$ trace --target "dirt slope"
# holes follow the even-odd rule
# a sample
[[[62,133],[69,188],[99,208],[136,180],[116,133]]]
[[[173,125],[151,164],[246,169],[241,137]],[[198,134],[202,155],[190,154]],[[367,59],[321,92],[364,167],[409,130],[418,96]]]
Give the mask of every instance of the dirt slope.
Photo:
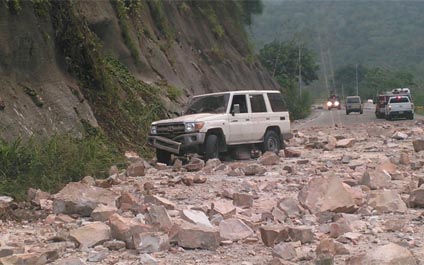
[[[110,131],[116,129],[111,121],[115,119],[100,108],[110,108],[87,92],[97,86],[103,86],[102,80],[91,78],[95,74],[91,73],[89,83],[75,72],[85,73],[97,68],[87,64],[95,62],[96,55],[112,57],[128,68],[130,74],[145,85],[165,96],[169,90],[183,92],[174,101],[164,100],[167,109],[177,109],[191,95],[209,92],[246,89],[279,89],[276,84],[259,64],[250,54],[244,33],[223,9],[218,13],[219,26],[208,15],[211,8],[200,3],[173,1],[135,1],[141,4],[136,7],[119,8],[122,1],[80,1],[74,2],[62,1],[58,2],[42,1],[0,1],[0,97],[5,101],[5,109],[0,111],[0,139],[11,141],[19,136],[38,135],[49,135],[56,132],[70,132],[76,135],[83,135],[84,128],[100,126]],[[80,42],[63,38],[62,30],[69,25],[58,25],[57,13],[62,10],[69,21],[79,20],[74,24],[81,28],[85,26],[93,33],[93,39],[83,34],[82,40],[97,43],[87,53]],[[125,101],[128,97],[144,97],[137,94],[121,93],[120,98]],[[76,51],[85,60],[78,60],[69,54],[69,50]],[[218,26],[221,31],[217,33],[212,30]],[[125,90],[126,84],[116,81]],[[130,124],[132,119],[124,120],[126,124]],[[65,43],[68,50],[63,49]]]

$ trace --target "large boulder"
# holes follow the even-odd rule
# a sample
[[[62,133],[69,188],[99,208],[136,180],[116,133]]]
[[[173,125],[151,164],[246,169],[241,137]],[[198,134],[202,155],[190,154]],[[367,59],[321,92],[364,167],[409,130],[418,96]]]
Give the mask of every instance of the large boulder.
[[[126,243],[126,247],[130,249],[135,249],[134,242],[134,236],[140,234],[140,233],[151,232],[152,229],[151,226],[144,224],[140,222],[135,219],[127,218],[123,217],[116,213],[109,217],[109,225],[111,229],[112,237],[115,239],[123,241]]]
[[[391,176],[387,173],[386,172],[386,171],[375,170],[373,171],[366,171],[363,175],[360,184],[367,186],[371,189],[375,190],[376,189],[388,188],[390,185]]]
[[[187,223],[183,223],[180,227],[177,238],[178,238],[178,245],[183,248],[194,249],[198,248],[202,249],[215,250],[219,245],[221,240],[219,230],[216,228],[207,227],[202,225],[195,225]]]
[[[424,186],[421,186],[421,188],[417,189],[414,190],[410,195],[407,201],[408,206],[414,208],[424,208]]]
[[[116,201],[120,194],[118,194],[106,189],[100,188],[77,182],[73,182],[67,184],[60,192],[54,195],[53,209],[55,213],[76,214],[83,216],[90,216],[91,213],[98,205],[103,204],[109,206],[116,207]]]
[[[409,250],[399,245],[392,243],[390,243],[385,245],[377,247],[363,256],[351,258],[346,264],[350,265],[363,264],[393,265],[400,265],[398,264],[407,265],[414,265],[419,264],[417,260],[412,254]]]
[[[419,152],[423,150],[424,150],[424,139],[417,139],[412,142],[413,143],[413,147],[415,152]]]
[[[111,238],[111,230],[109,226],[101,222],[94,222],[85,225],[81,227],[70,231],[70,236],[73,240],[77,242],[80,248],[83,249],[93,247],[107,241]]]
[[[242,221],[238,219],[234,218],[230,218],[230,219],[223,220],[219,225],[220,235],[223,239],[231,240],[233,241],[237,241],[248,237],[252,235],[253,234],[253,230]]]
[[[310,180],[308,184],[304,187],[298,195],[299,202],[313,214],[328,211],[346,213],[351,213],[356,211],[356,207],[353,194],[351,192],[341,181],[338,177],[334,176],[332,177],[317,177]]]
[[[380,214],[393,212],[402,213],[406,212],[407,208],[406,204],[402,199],[400,195],[394,191],[390,190],[381,190],[379,191],[375,191],[371,192],[368,204],[373,208]]]

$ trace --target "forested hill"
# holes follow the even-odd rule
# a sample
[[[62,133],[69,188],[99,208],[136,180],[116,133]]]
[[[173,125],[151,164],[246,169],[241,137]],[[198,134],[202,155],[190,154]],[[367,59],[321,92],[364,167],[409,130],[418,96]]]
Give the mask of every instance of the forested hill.
[[[302,1],[264,0],[264,9],[262,14],[255,17],[251,30],[257,49],[274,40],[289,40],[305,42],[316,51],[318,58],[330,60],[334,69],[348,65],[360,64],[369,67],[378,67],[396,70],[409,71],[416,74],[424,72],[424,9],[424,1]],[[418,74],[416,78],[423,78]]]

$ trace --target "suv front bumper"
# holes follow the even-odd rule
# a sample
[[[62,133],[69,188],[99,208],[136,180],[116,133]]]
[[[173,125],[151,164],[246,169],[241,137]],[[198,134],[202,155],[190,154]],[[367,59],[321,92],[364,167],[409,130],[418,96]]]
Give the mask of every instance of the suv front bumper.
[[[149,135],[147,140],[149,145],[155,148],[160,149],[176,154],[181,154],[188,150],[192,149],[197,151],[199,148],[199,146],[203,144],[205,139],[205,133],[192,133],[180,135],[172,139],[160,136],[153,135]]]

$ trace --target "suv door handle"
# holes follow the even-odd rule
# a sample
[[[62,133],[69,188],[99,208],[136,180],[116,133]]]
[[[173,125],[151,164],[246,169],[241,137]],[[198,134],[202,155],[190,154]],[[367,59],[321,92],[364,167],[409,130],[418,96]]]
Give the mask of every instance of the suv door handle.
[[[280,117],[280,120],[285,120],[285,117]]]
[[[246,121],[250,121],[250,119],[246,119]]]

